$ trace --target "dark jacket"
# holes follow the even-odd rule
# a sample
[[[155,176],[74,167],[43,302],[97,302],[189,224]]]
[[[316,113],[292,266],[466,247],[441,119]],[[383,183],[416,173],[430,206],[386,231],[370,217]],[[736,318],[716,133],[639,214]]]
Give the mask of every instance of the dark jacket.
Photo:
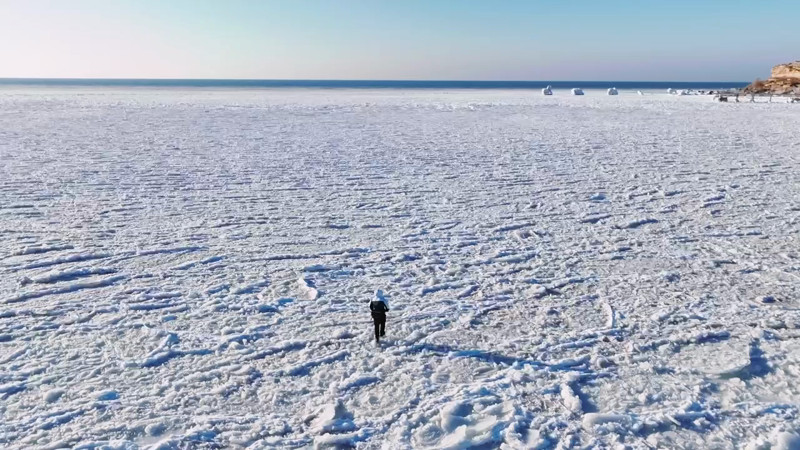
[[[389,309],[384,302],[378,300],[374,300],[370,302],[370,309],[372,313],[373,318],[378,317],[385,318],[385,314]]]

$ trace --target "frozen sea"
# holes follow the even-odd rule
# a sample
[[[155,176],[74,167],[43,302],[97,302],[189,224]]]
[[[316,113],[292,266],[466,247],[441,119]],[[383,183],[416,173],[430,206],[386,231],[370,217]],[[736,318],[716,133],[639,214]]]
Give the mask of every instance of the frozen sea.
[[[584,97],[516,90],[246,89],[16,86],[0,88],[0,447],[109,449],[316,448],[400,449],[651,448],[786,450],[800,448],[800,106],[783,103],[714,103],[709,96],[588,92]],[[391,300],[386,340],[376,346],[367,303],[378,288]]]

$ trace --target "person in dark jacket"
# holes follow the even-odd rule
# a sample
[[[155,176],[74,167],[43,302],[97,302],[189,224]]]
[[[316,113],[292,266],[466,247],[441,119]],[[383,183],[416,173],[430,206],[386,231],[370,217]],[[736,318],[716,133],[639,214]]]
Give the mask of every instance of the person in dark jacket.
[[[379,342],[381,337],[385,336],[386,312],[389,312],[388,302],[383,294],[382,290],[376,290],[374,299],[370,303],[370,309],[374,325],[375,336],[376,342]]]

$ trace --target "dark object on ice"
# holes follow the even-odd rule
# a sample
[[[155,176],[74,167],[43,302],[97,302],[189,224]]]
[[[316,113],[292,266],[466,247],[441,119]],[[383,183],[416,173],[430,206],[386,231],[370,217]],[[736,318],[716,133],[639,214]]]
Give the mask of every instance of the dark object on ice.
[[[386,311],[387,313],[388,309],[384,303],[380,301],[376,300],[370,303],[370,307],[374,325],[375,335],[376,341],[379,341],[381,336],[385,336]]]
[[[370,303],[370,308],[373,321],[376,341],[379,341],[381,337],[385,335],[386,312],[390,311],[383,295],[382,291],[378,290],[375,294],[375,298]]]

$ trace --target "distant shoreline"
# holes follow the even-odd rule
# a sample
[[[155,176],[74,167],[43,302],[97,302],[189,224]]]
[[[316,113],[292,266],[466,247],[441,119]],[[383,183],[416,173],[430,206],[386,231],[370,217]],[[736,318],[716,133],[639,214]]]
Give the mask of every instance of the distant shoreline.
[[[0,78],[0,86],[42,86],[65,87],[150,87],[249,88],[314,88],[337,89],[522,89],[540,89],[550,84],[555,89],[569,89],[577,87],[585,89],[606,89],[612,87],[625,90],[682,89],[729,89],[744,88],[750,82],[716,82],[700,81],[696,82],[642,81],[465,81],[427,80],[259,80],[237,79],[87,79],[65,78],[61,79],[49,78]]]

